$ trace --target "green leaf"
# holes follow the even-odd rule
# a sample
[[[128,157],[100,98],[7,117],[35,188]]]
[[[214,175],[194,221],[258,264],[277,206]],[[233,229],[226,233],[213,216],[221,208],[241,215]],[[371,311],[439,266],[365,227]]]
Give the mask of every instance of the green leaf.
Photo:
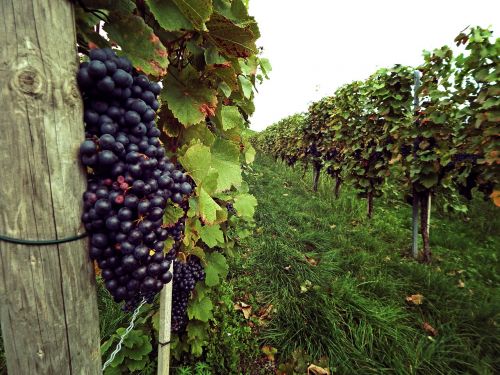
[[[215,224],[213,225],[209,225],[201,226],[198,231],[201,239],[205,244],[211,248],[224,243],[224,236],[219,224]]]
[[[204,52],[206,64],[210,65],[217,64],[222,64],[226,62],[227,60],[220,53],[218,49],[212,46],[208,48]]]
[[[435,174],[427,174],[429,175],[424,175],[420,177],[419,182],[425,187],[429,189],[430,188],[436,185],[438,181],[438,176]]]
[[[200,143],[196,143],[187,150],[183,156],[179,157],[179,161],[196,183],[198,185],[202,184],[203,181],[207,175],[211,165],[211,155],[210,148]]]
[[[137,371],[143,370],[148,363],[149,362],[149,358],[146,357],[139,360],[130,360],[130,358],[127,362],[127,367],[130,372]]]
[[[146,0],[146,3],[161,27],[166,30],[169,31],[192,30],[193,26],[191,23],[184,15],[174,2],[173,0]]]
[[[191,346],[191,353],[196,356],[200,356],[203,351],[203,346],[207,345],[208,335],[208,328],[209,330],[208,324],[200,321],[190,321],[187,326],[186,330],[188,338],[188,341]]]
[[[261,58],[260,61],[260,67],[264,75],[268,80],[269,78],[268,74],[272,71],[272,67],[269,60],[266,58]]]
[[[197,187],[198,195],[198,213],[201,218],[205,223],[210,224],[215,223],[217,216],[216,212],[222,209],[202,187]]]
[[[206,296],[199,300],[194,299],[190,301],[189,305],[187,310],[189,319],[197,319],[203,322],[209,322],[207,321],[213,317],[212,309],[213,311],[213,306],[212,302],[209,297]]]
[[[226,54],[237,57],[248,57],[257,53],[258,51],[255,42],[258,37],[258,30],[255,23],[242,27],[236,25],[230,20],[220,14],[214,13],[211,18],[207,23],[208,32],[206,35],[214,44]]]
[[[190,126],[183,132],[182,137],[182,143],[185,144],[201,143],[207,146],[211,146],[216,138],[204,122],[200,123],[195,125]]]
[[[121,53],[129,58],[135,68],[154,76],[162,76],[166,74],[166,70],[169,62],[166,49],[150,27],[146,24],[142,18],[135,15],[116,11],[110,13],[109,17],[110,21],[104,24],[104,30],[108,33],[108,37],[115,42],[121,47]]]
[[[190,65],[179,73],[173,70],[167,76],[164,82],[165,86],[161,94],[161,99],[166,101],[168,107],[176,118],[185,126],[193,125],[202,122],[212,112],[214,112],[217,105],[216,91],[207,87],[200,79],[198,73]]]
[[[239,111],[237,107],[233,106],[224,106],[221,111],[222,125],[224,130],[228,130],[237,127],[244,126],[244,120]]]
[[[230,189],[232,185],[236,188],[240,186],[242,181],[241,168],[239,160],[239,146],[232,142],[218,138],[212,147],[212,167],[218,172],[217,189],[218,192],[224,191]]]
[[[202,31],[206,30],[205,22],[209,20],[212,13],[212,0],[173,0],[182,13],[186,18],[190,20],[196,30]]]
[[[102,344],[100,349],[101,353],[101,355],[105,354],[109,349],[113,343],[114,341],[114,337],[116,336],[112,336],[111,338],[106,341]]]
[[[245,141],[245,160],[247,164],[249,164],[253,163],[255,159],[256,151],[253,146],[249,143],[246,143]]]
[[[253,87],[251,82],[244,76],[240,75],[238,78],[240,83],[243,94],[246,99],[249,99],[251,96],[253,91]]]
[[[165,211],[164,219],[164,223],[168,225],[172,225],[176,223],[178,220],[184,216],[184,212],[182,208],[175,206],[172,204],[168,204]]]
[[[234,199],[234,207],[237,213],[237,215],[243,217],[252,219],[255,211],[255,207],[257,206],[257,200],[253,195],[249,194],[239,194]]]
[[[122,372],[119,367],[115,367],[109,366],[104,370],[103,374],[106,375],[122,375]]]
[[[206,278],[205,279],[205,284],[210,287],[214,286],[219,285],[220,281],[224,280],[227,276],[229,268],[225,257],[220,253],[211,253],[206,257],[207,263],[205,267]]]

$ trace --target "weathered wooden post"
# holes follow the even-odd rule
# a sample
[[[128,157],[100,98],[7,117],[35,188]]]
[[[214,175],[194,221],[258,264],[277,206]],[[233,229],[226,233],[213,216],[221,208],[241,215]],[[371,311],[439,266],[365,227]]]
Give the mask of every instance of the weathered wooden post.
[[[4,26],[0,37],[0,151],[0,235],[25,240],[57,240],[77,236],[83,232],[80,219],[82,208],[81,196],[85,187],[85,177],[78,160],[78,148],[83,137],[82,104],[75,78],[77,66],[76,38],[72,3],[66,0],[18,0],[0,2],[0,18]],[[99,326],[95,282],[92,266],[87,255],[87,238],[64,243],[25,245],[0,240],[0,317],[9,374],[16,375],[68,374],[92,375],[101,373],[101,358],[99,348]]]
[[[157,375],[169,375],[170,371],[170,351],[171,329],[171,320],[172,300],[173,278],[172,281],[164,286],[160,295],[160,314],[159,318],[160,322],[159,329],[158,364],[158,368]],[[175,278],[173,266],[174,262],[172,261],[170,268],[170,271]]]

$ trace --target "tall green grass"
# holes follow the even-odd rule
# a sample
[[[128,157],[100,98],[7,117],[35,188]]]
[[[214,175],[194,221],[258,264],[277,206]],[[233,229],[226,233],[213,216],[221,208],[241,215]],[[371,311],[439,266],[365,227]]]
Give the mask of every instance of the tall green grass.
[[[314,359],[326,356],[331,367],[341,374],[492,374],[500,372],[500,332],[498,328],[500,305],[498,263],[500,241],[496,233],[500,223],[498,211],[488,202],[475,199],[468,215],[446,215],[434,212],[431,222],[431,244],[435,257],[433,265],[423,265],[407,257],[411,241],[411,208],[396,197],[375,200],[375,214],[372,220],[366,219],[365,201],[358,199],[353,191],[344,186],[340,199],[336,200],[332,193],[332,182],[324,175],[318,194],[310,191],[312,177],[265,158],[260,157],[248,175],[251,191],[259,201],[256,217],[258,228],[255,235],[241,244],[245,255],[234,260],[231,282],[239,286],[242,292],[255,296],[256,303],[273,305],[275,310],[267,326],[260,331],[261,342],[276,347],[280,361],[286,361],[296,349],[302,349]],[[412,305],[405,300],[406,296],[419,293],[425,297],[422,305]],[[434,338],[421,327],[425,321],[438,330]],[[317,265],[308,264],[305,255],[318,261]]]

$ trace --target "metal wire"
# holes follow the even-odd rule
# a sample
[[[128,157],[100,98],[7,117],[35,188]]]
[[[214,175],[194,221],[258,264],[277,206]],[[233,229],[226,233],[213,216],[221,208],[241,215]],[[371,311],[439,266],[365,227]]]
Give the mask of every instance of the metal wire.
[[[145,297],[143,299],[139,305],[134,311],[129,325],[121,337],[115,349],[111,354],[109,358],[104,364],[102,368],[102,372],[114,361],[115,357],[120,351],[125,338],[134,328],[135,324],[135,319],[136,319],[140,309],[146,302],[146,301]]]
[[[4,241],[6,242],[24,245],[39,246],[60,244],[68,242],[75,241],[79,240],[89,235],[86,232],[85,233],[74,236],[64,238],[60,239],[44,240],[35,240],[23,239],[15,238],[3,235],[0,235],[0,241]]]

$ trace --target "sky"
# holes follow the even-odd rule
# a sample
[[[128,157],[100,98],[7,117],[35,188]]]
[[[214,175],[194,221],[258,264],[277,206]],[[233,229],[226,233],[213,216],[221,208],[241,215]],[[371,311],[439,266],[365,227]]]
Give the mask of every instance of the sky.
[[[273,69],[268,80],[259,86],[255,99],[256,110],[251,119],[251,128],[259,131],[286,116],[307,110],[310,103],[332,94],[338,87],[355,80],[364,80],[379,68],[400,64],[416,66],[422,62],[422,51],[434,49],[446,44],[452,47],[454,38],[467,26],[491,26],[496,36],[500,36],[500,0],[420,0],[416,1],[400,0],[352,0],[346,1],[324,0],[249,0],[249,13],[256,18],[262,34],[256,45],[264,47],[263,57],[269,58]]]

